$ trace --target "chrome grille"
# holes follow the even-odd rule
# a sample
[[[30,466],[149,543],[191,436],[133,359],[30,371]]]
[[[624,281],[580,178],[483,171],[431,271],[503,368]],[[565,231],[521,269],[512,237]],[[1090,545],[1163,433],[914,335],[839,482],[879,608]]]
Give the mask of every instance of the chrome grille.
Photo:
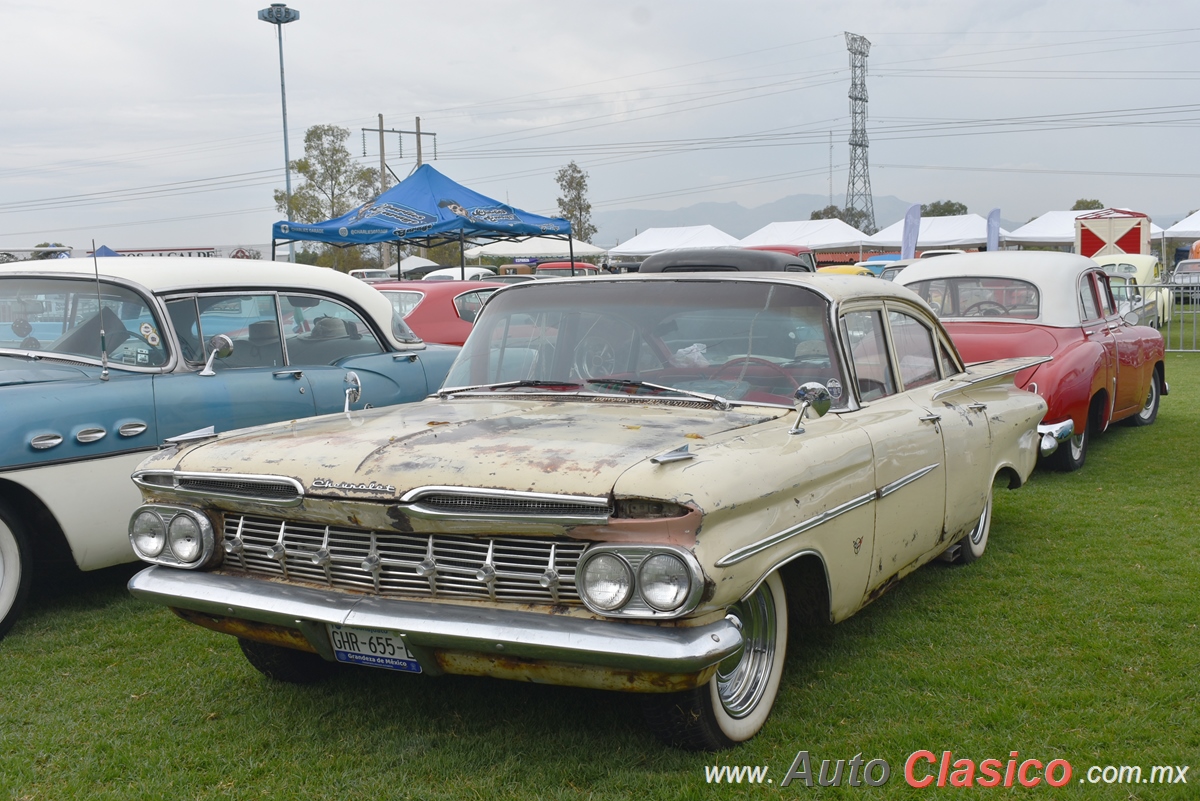
[[[610,514],[607,506],[588,505],[561,501],[511,497],[479,496],[445,493],[429,493],[419,497],[419,506],[449,514],[460,513],[511,516],[548,516],[577,515],[606,517]]]
[[[453,535],[423,535],[361,529],[263,517],[228,515],[225,522],[225,569],[389,596],[454,597],[540,603],[581,603],[575,587],[576,566],[588,543],[562,539],[488,538]]]
[[[218,495],[279,501],[290,501],[299,499],[300,491],[295,484],[276,481],[242,478],[225,478],[191,477],[181,474],[177,480],[177,487],[182,491],[210,495]]]

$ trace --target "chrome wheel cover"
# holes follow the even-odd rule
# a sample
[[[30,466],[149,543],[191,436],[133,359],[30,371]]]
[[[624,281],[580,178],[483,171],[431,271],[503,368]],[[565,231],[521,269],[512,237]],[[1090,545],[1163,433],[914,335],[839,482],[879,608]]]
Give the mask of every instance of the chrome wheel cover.
[[[773,593],[765,581],[752,596],[730,608],[729,615],[739,624],[743,637],[743,649],[719,665],[716,675],[717,692],[725,712],[733,718],[742,718],[754,711],[766,690],[774,662],[778,624]]]
[[[1139,411],[1138,416],[1143,419],[1148,419],[1154,411],[1154,407],[1158,393],[1157,380],[1152,378],[1148,395],[1146,402],[1141,410]]]

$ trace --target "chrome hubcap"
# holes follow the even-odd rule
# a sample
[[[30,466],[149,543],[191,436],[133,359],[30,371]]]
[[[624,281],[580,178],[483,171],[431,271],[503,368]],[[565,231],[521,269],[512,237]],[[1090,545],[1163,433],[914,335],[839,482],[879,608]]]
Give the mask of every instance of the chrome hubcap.
[[[1153,411],[1153,407],[1157,394],[1157,386],[1153,378],[1151,384],[1147,400],[1142,411],[1139,413],[1141,417],[1148,418]]]
[[[765,693],[775,656],[777,624],[773,593],[765,582],[749,599],[732,607],[729,611],[740,622],[744,645],[740,653],[732,655],[718,666],[716,677],[718,694],[724,709],[731,717],[742,718],[751,713]]]
[[[1077,459],[1082,455],[1083,449],[1084,435],[1082,434],[1071,436],[1070,443],[1071,453],[1073,458]]]

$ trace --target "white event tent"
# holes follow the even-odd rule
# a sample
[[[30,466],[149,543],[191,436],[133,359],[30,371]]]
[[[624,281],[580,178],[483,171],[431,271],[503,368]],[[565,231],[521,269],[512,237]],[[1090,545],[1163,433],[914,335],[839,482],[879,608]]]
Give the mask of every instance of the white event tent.
[[[1075,221],[1078,217],[1095,213],[1095,210],[1069,210],[1067,211],[1049,211],[1020,227],[1007,236],[1007,244],[1038,246],[1065,245],[1073,245],[1075,241]],[[1151,238],[1157,238],[1163,234],[1163,229],[1151,222]]]
[[[1200,239],[1200,211],[1198,211],[1171,226],[1165,230],[1165,237],[1170,238],[1193,239]]]
[[[921,217],[917,246],[922,249],[975,246],[979,247],[987,244],[987,220],[976,213],[941,217]],[[888,248],[901,248],[904,230],[904,220],[902,219],[864,240],[864,244],[868,246]],[[1000,242],[1004,243],[1011,234],[1001,227],[999,234]]]
[[[710,225],[667,228],[650,228],[608,251],[611,256],[646,256],[669,250],[697,247],[737,246],[739,242],[736,238]]]
[[[844,250],[859,247],[866,239],[866,235],[839,219],[793,221],[771,223],[742,239],[739,244],[744,247],[763,245],[790,245],[807,247],[813,250]]]
[[[566,240],[541,237],[533,237],[522,241],[512,241],[504,240],[467,249],[464,255],[468,258],[478,258],[483,256],[508,258],[523,257],[550,257],[568,259],[571,253]],[[573,248],[574,257],[603,255],[606,251],[602,248],[579,240],[572,239],[570,244]]]

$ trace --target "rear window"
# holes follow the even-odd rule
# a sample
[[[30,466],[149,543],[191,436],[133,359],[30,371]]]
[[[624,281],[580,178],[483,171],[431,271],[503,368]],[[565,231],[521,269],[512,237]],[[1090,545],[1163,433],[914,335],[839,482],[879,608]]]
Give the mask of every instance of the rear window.
[[[1008,277],[954,277],[921,281],[906,286],[921,296],[941,318],[975,317],[993,319],[1037,319],[1040,314],[1040,294],[1035,286],[1028,282]]]

